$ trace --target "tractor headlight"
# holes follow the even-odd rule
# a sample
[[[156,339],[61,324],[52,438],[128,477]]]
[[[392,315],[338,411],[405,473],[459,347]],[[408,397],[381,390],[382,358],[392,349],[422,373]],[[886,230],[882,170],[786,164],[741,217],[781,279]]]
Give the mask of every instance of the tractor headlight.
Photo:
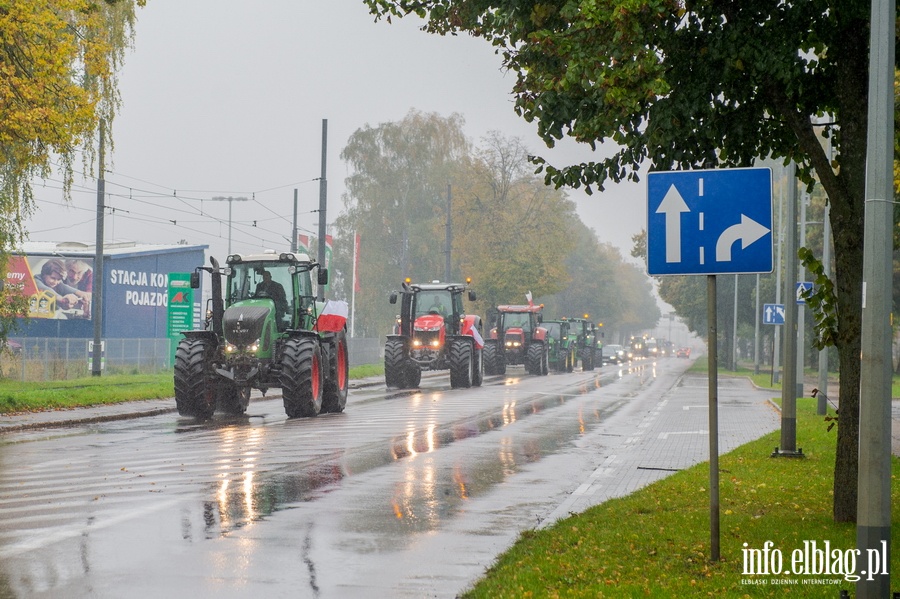
[[[439,348],[441,344],[439,340],[436,339],[431,341],[431,346],[435,348]]]
[[[224,348],[225,352],[229,354],[233,353],[237,351],[237,347],[233,344],[229,343],[226,343]]]
[[[413,347],[422,347],[422,341],[418,339],[414,339],[412,342]]]
[[[247,350],[253,353],[254,353],[258,351],[260,346],[260,340],[258,339],[252,343],[248,346]]]

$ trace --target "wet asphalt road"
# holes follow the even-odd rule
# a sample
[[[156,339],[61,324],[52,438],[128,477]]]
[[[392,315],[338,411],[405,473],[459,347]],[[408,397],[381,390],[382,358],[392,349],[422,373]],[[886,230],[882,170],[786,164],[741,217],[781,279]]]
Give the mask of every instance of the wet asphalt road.
[[[453,597],[468,586],[523,530],[535,528],[568,499],[617,447],[635,439],[599,427],[618,418],[638,420],[653,412],[662,397],[680,385],[688,361],[673,359],[543,377],[525,376],[512,367],[507,377],[487,377],[482,388],[450,390],[447,375],[425,378],[419,391],[398,392],[378,386],[352,390],[345,413],[287,421],[279,399],[253,400],[245,418],[217,417],[202,423],[168,414],[122,421],[4,433],[0,438],[0,598],[161,597]]]

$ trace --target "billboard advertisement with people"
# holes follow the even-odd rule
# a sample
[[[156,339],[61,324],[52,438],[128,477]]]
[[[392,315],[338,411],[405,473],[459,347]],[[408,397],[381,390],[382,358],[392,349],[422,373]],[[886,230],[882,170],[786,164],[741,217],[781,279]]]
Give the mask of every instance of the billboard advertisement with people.
[[[42,319],[91,319],[92,310],[93,276],[93,259],[80,257],[70,258],[41,256],[37,257],[14,255],[9,258],[6,282],[8,287],[18,289],[28,300],[28,317]]]

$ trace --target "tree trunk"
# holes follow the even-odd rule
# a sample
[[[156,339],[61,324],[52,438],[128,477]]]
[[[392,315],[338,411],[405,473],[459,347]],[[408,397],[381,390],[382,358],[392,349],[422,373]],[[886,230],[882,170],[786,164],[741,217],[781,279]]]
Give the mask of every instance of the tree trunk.
[[[835,232],[835,282],[838,307],[838,348],[840,380],[836,454],[835,461],[833,514],[835,522],[856,522],[857,508],[860,380],[862,267],[863,261],[863,225],[864,201],[832,203],[832,225]],[[836,212],[838,219],[833,218]]]

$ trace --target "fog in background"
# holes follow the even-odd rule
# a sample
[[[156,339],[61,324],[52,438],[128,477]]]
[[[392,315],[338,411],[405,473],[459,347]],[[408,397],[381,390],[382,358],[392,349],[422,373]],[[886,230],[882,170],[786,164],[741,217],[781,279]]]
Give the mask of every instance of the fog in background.
[[[536,135],[536,128],[514,114],[511,90],[516,77],[501,70],[500,59],[486,41],[468,37],[441,37],[418,31],[422,22],[414,18],[376,23],[360,0],[150,0],[139,11],[133,52],[129,52],[119,78],[123,107],[113,126],[115,149],[107,148],[107,194],[106,241],[205,244],[220,259],[228,252],[229,202],[211,198],[249,198],[230,202],[232,252],[248,252],[289,246],[295,187],[298,191],[300,233],[317,232],[323,118],[328,120],[327,150],[328,222],[341,212],[346,168],[338,157],[349,136],[360,127],[401,120],[411,109],[447,116],[459,112],[466,119],[466,133],[475,143],[490,130],[521,138],[533,153],[545,156],[556,166],[593,159],[589,147],[567,142],[550,152]],[[26,224],[32,241],[95,241],[96,181],[88,178],[76,181],[71,204],[65,203],[57,178],[36,185],[37,212]],[[610,185],[606,192],[587,196],[582,190],[569,190],[583,221],[630,260],[631,237],[647,225],[644,184]]]

